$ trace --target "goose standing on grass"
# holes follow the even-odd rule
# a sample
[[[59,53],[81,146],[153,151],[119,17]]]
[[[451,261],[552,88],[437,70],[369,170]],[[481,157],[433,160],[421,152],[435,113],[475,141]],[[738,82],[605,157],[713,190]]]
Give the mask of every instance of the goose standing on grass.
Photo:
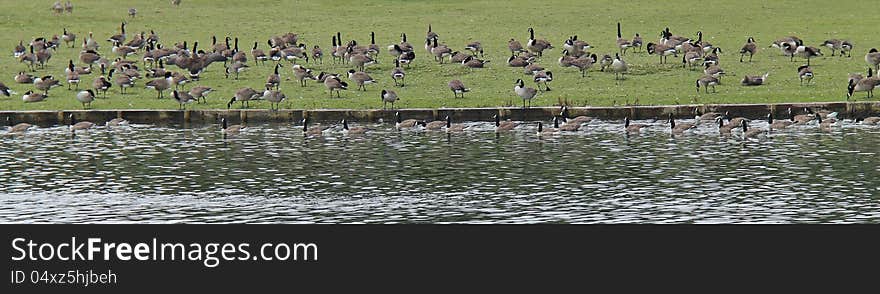
[[[720,81],[721,77],[725,75],[726,73],[724,70],[717,65],[713,64],[705,64],[704,73],[706,75],[714,77]]]
[[[68,69],[66,74],[66,78],[68,86],[68,90],[71,90],[71,85],[75,85],[76,90],[78,90],[78,88],[80,81],[80,76],[73,64],[72,60],[69,61]]]
[[[590,56],[580,57],[582,58],[577,58],[568,62],[570,66],[578,68],[582,75],[582,77],[586,77],[586,73],[597,61],[597,54],[591,54]],[[563,61],[561,57],[560,62],[562,65]]]
[[[88,90],[81,91],[76,94],[76,99],[81,103],[82,103],[84,109],[88,109],[91,108],[91,102],[93,102],[94,101],[96,97],[94,91],[91,89],[86,89]]]
[[[280,91],[276,90],[270,90],[268,87],[264,92],[262,98],[270,103],[270,110],[276,111],[280,110],[280,103],[286,100],[286,95]]]
[[[551,89],[548,84],[550,82],[553,80],[553,75],[551,71],[542,71],[535,74],[534,75],[534,79],[533,79],[536,84],[538,88],[538,90],[542,90],[540,86],[543,84],[545,89],[542,91],[551,91]]]
[[[462,81],[456,79],[456,80],[449,81],[448,86],[450,89],[454,94],[454,98],[458,98],[458,95],[461,94],[461,98],[464,98],[464,93],[469,92],[471,88],[466,88]]]
[[[130,77],[122,73],[118,74],[115,78],[113,76],[116,70],[115,68],[110,69],[108,76],[113,82],[115,84],[120,88],[120,94],[125,94],[125,89],[128,88],[134,87],[134,80]],[[105,92],[105,98],[106,96],[106,89]]]
[[[622,38],[621,29],[621,25],[619,21],[617,24],[617,36],[616,43],[620,51],[619,54],[621,55],[625,55],[627,49],[631,47],[632,47],[632,43],[629,40]]]
[[[348,90],[348,84],[337,77],[339,76],[330,76],[322,77],[323,73],[319,75],[318,80],[323,82],[323,83],[330,93],[331,99],[333,91],[337,91],[337,98],[341,98],[340,90]]]
[[[240,133],[246,129],[246,127],[242,125],[237,124],[233,125],[228,125],[226,118],[221,118],[221,132],[225,135],[236,135]]]
[[[37,93],[31,90],[29,90],[23,94],[22,98],[25,103],[39,102],[44,101],[47,97],[47,95],[41,93]]]
[[[258,49],[258,42],[254,42],[254,45],[251,51],[251,53],[254,59],[255,63],[256,64],[260,62],[261,62],[265,65],[265,61],[269,59],[265,52],[261,49]]]
[[[173,85],[172,72],[166,72],[164,78],[155,79],[146,83],[145,88],[149,89],[153,89],[157,91],[157,98],[160,99],[163,97],[163,92],[168,89]]]
[[[531,100],[537,96],[538,92],[536,89],[524,86],[524,83],[522,79],[518,79],[515,84],[514,91],[516,95],[523,99],[523,108],[526,108],[526,104],[527,100],[530,108]]]
[[[744,57],[747,53],[750,57],[748,62],[752,62],[752,59],[754,55],[757,51],[757,46],[753,37],[749,37],[747,41],[742,47],[740,51],[741,55],[740,63],[741,62],[743,62]]]
[[[649,125],[643,124],[633,124],[631,123],[629,118],[625,117],[624,121],[625,123],[624,124],[625,130],[627,134],[639,134],[641,129],[649,127]]]
[[[715,86],[719,84],[721,82],[715,77],[710,75],[706,75],[696,80],[696,90],[698,94],[701,86],[702,87],[703,87],[706,93],[708,94],[708,88],[712,86],[713,93],[716,93]]]
[[[444,44],[438,44],[438,38],[434,38],[429,40],[430,43],[432,41],[429,51],[434,56],[436,60],[438,60],[440,64],[444,64],[443,63],[444,58],[452,56],[452,49]]]
[[[201,86],[196,86],[190,89],[189,92],[190,95],[195,98],[197,103],[204,101],[204,103],[207,103],[207,98],[208,94],[212,92],[214,90],[210,87],[204,86],[199,85]]]
[[[762,76],[757,76],[747,75],[741,80],[741,84],[745,86],[756,86],[763,85],[766,81],[766,80],[770,73],[766,73]]]
[[[311,69],[309,69],[305,68],[300,65],[294,65],[292,66],[293,70],[293,74],[296,79],[300,82],[301,86],[301,87],[305,87],[307,83],[306,82],[307,79],[315,80],[316,79],[313,75]]]
[[[470,51],[471,55],[476,56],[479,52],[480,58],[484,57],[484,51],[481,42],[477,41],[471,41],[473,42],[469,42],[465,47],[465,50]]]
[[[323,64],[323,58],[324,54],[322,49],[318,45],[314,45],[311,53],[312,59],[320,64]]]
[[[615,58],[611,64],[611,66],[610,66],[612,70],[615,74],[615,80],[623,79],[624,75],[627,73],[628,69],[626,62],[622,60],[618,54],[615,54]]]
[[[23,41],[21,39],[20,42],[15,47],[13,53],[13,57],[17,59],[26,54],[26,52],[27,48],[23,45]]]
[[[180,92],[176,90],[175,89],[172,93],[173,98],[179,103],[179,109],[184,110],[186,110],[185,105],[189,104],[195,101],[197,101],[193,96],[185,92]]]
[[[833,51],[831,56],[835,56],[836,51],[840,51],[840,57],[845,57],[843,56],[851,57],[851,51],[854,47],[852,42],[848,40],[830,39],[825,41],[820,45],[828,48]]]
[[[509,120],[501,121],[500,116],[496,115],[492,115],[495,121],[495,131],[496,133],[509,131],[514,129],[515,127],[516,129],[517,124]]]
[[[241,88],[236,91],[234,95],[227,104],[227,108],[228,110],[235,101],[240,101],[242,108],[248,108],[250,100],[258,99],[260,97],[260,93],[253,89],[254,88],[247,87]]]
[[[67,29],[63,27],[63,33],[61,37],[61,38],[69,48],[73,48],[75,47],[76,39],[76,35],[72,33],[69,33]]]
[[[798,78],[799,76],[801,86],[803,86],[805,79],[808,85],[809,84],[810,84],[814,76],[813,71],[808,65],[803,65],[799,67],[798,68]]]
[[[677,52],[675,46],[666,45],[662,44],[648,43],[646,46],[648,54],[657,55],[659,56],[660,62],[661,64],[666,63],[668,55],[674,55],[677,59]]]
[[[394,103],[397,101],[398,97],[395,91],[383,89],[380,95],[381,99],[383,103],[383,110],[387,109],[386,107],[389,102],[393,111],[394,107]]]
[[[868,65],[872,66],[875,71],[880,71],[880,52],[877,48],[873,48],[869,50],[869,51],[865,56],[865,60]]]
[[[241,62],[233,62],[232,65],[225,68],[225,77],[228,78],[233,72],[237,81],[239,78],[240,73],[248,69],[250,67],[246,64]],[[278,66],[277,63],[276,66]]]
[[[268,88],[275,88],[277,91],[280,87],[281,79],[279,72],[279,68],[282,67],[281,63],[277,63],[274,69],[274,72],[268,76],[265,85]]]
[[[862,78],[857,80],[852,78],[849,79],[847,90],[847,101],[853,96],[854,92],[867,92],[867,98],[873,98],[873,89],[880,87],[880,78],[873,76],[873,69],[869,68],[867,77]]]
[[[59,80],[55,80],[53,76],[49,75],[50,76],[39,77],[35,78],[33,84],[36,89],[42,91],[44,95],[48,95],[48,91],[53,88],[60,86]]]
[[[76,118],[73,114],[70,114],[69,117],[70,124],[69,127],[72,133],[78,130],[86,130],[90,129],[96,125],[93,122],[85,121],[78,122]]]
[[[527,43],[526,47],[530,52],[538,54],[539,57],[541,57],[544,50],[550,49],[554,48],[551,43],[543,39],[535,39],[534,35],[534,31],[532,27],[528,28],[530,37]]]
[[[361,90],[366,91],[365,85],[372,84],[376,83],[376,81],[366,73],[362,71],[356,71],[352,69],[348,71],[348,75],[349,79],[356,83],[358,85],[358,89],[363,89]]]
[[[343,134],[346,135],[357,135],[366,133],[368,129],[364,127],[349,127],[348,123],[346,119],[342,119],[343,129]]]
[[[395,86],[404,87],[405,85],[405,74],[404,70],[400,67],[400,63],[399,59],[395,59],[395,67],[391,72],[391,77],[395,84]]]

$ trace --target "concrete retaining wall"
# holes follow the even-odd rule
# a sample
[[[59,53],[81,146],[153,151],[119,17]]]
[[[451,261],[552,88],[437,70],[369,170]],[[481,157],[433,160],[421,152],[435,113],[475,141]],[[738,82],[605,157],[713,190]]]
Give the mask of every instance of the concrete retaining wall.
[[[395,112],[400,112],[404,119],[442,120],[448,114],[454,121],[491,121],[494,114],[499,114],[505,119],[528,121],[549,120],[560,111],[560,107],[536,107],[527,109],[517,108],[459,108],[380,110],[323,109],[317,110],[287,110],[271,111],[264,109],[226,110],[139,110],[135,109],[117,110],[17,111],[0,111],[0,123],[5,123],[9,117],[11,124],[23,122],[46,126],[69,124],[68,116],[72,114],[80,121],[89,121],[101,124],[113,118],[120,117],[138,124],[210,124],[219,122],[221,117],[225,117],[232,123],[298,122],[307,116],[314,122],[338,121],[344,118],[354,121],[377,121],[381,119],[387,122],[393,122]],[[697,110],[702,113],[713,111],[722,113],[728,111],[734,116],[741,116],[754,119],[763,118],[770,112],[779,118],[787,118],[787,109],[792,108],[798,113],[802,113],[805,107],[817,111],[823,109],[839,112],[845,118],[867,116],[880,114],[880,102],[830,103],[753,104],[691,105],[643,106],[619,107],[569,107],[569,116],[587,115],[604,119],[622,119],[627,116],[633,119],[664,119],[671,113],[677,118],[692,118]]]

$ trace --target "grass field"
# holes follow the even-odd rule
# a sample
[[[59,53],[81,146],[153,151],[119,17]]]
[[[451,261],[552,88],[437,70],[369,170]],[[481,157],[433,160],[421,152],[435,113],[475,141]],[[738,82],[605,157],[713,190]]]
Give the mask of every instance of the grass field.
[[[68,59],[78,62],[81,41],[91,30],[99,41],[118,33],[120,20],[128,19],[128,35],[143,31],[155,30],[167,48],[180,41],[200,41],[200,47],[209,50],[211,35],[239,37],[241,50],[249,51],[255,40],[267,52],[266,40],[272,36],[294,31],[307,46],[320,45],[326,54],[323,65],[308,63],[316,73],[322,71],[344,73],[350,67],[333,64],[329,55],[331,36],[339,30],[345,40],[355,39],[366,45],[373,30],[382,49],[378,64],[366,69],[379,83],[362,92],[351,89],[342,93],[342,98],[331,98],[322,84],[312,82],[302,89],[295,80],[282,82],[282,90],[289,98],[282,108],[382,108],[379,93],[382,88],[395,88],[389,74],[394,65],[385,47],[399,41],[400,32],[406,32],[418,55],[407,75],[407,87],[395,89],[401,98],[396,107],[485,107],[519,105],[522,101],[512,92],[515,79],[523,77],[532,88],[534,85],[520,68],[507,67],[507,40],[513,37],[525,44],[530,26],[535,29],[537,39],[547,39],[555,46],[538,63],[554,72],[553,90],[538,97],[532,105],[557,105],[562,101],[578,106],[585,105],[743,103],[844,101],[847,73],[866,71],[864,55],[870,47],[880,47],[876,9],[863,9],[865,1],[821,1],[817,0],[783,1],[743,0],[706,3],[679,1],[524,1],[282,1],[236,1],[186,0],[177,8],[168,1],[74,1],[74,14],[55,16],[49,9],[54,0],[1,1],[0,32],[0,80],[20,95],[0,98],[0,110],[46,109],[54,110],[82,108],[65,86],[53,89],[47,102],[24,104],[20,96],[33,85],[14,84],[13,75],[28,68],[12,58],[13,47],[22,39],[26,43],[34,37],[60,35],[64,26],[77,35],[76,48],[58,48],[46,69],[37,71],[35,75],[53,75],[62,80]],[[695,94],[694,82],[703,71],[682,69],[681,60],[669,56],[669,65],[658,65],[658,57],[630,51],[622,58],[631,65],[627,79],[616,83],[613,74],[600,72],[595,68],[583,79],[575,68],[561,68],[557,62],[565,38],[575,34],[592,45],[594,54],[615,53],[615,22],[622,21],[624,38],[639,33],[648,41],[657,41],[660,30],[668,26],[674,34],[694,37],[699,29],[706,40],[722,48],[720,65],[728,72],[715,94]],[[831,51],[823,48],[824,56],[811,61],[816,75],[813,85],[800,86],[795,69],[806,61],[791,62],[776,49],[767,49],[772,40],[794,34],[813,47],[830,38],[850,39],[856,45],[851,58],[830,57]],[[255,66],[249,54],[250,71],[243,73],[240,80],[224,79],[222,63],[211,65],[198,83],[215,88],[208,104],[190,105],[194,108],[223,108],[236,89],[247,86],[260,90],[273,66]],[[422,46],[429,22],[444,44],[461,51],[467,42],[479,39],[485,48],[490,68],[470,70],[458,64],[436,64]],[[140,80],[136,89],[123,97],[114,85],[109,98],[93,102],[93,108],[144,108],[171,109],[179,107],[173,99],[156,99],[155,91],[142,88],[146,80]],[[738,50],[749,36],[756,38],[760,48],[752,63],[740,63]],[[446,84],[450,79],[460,79],[473,90],[462,99],[454,99]],[[739,86],[743,74],[760,74],[770,72],[768,84],[757,87]],[[110,57],[110,42],[101,41],[101,53]],[[136,19],[127,18],[128,7],[138,8]],[[293,75],[287,63],[282,72],[283,78]],[[268,108],[268,103],[251,103],[251,108]],[[83,84],[89,86],[95,74],[83,78]],[[858,100],[865,100],[865,93],[856,93]]]

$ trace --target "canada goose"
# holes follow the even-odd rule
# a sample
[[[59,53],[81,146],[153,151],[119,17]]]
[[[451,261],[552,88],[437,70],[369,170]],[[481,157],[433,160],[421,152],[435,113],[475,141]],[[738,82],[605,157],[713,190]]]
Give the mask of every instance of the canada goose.
[[[363,89],[361,90],[366,91],[365,84],[372,84],[377,82],[366,73],[361,71],[356,71],[352,69],[348,71],[348,77],[354,82],[358,85],[358,89]]]
[[[554,117],[554,125],[559,131],[566,132],[573,132],[578,131],[581,127],[583,122],[575,120],[568,121],[562,120],[566,122],[560,126],[558,124],[559,117],[557,116],[558,117]]]
[[[804,114],[794,115],[792,108],[788,108],[787,112],[788,112],[790,120],[796,124],[806,124],[812,121],[817,115],[814,114],[813,111],[808,108],[803,109],[808,113]]]
[[[129,8],[128,11],[128,13],[131,18],[135,18],[137,14],[137,9],[135,8]]]
[[[126,23],[123,21],[120,26],[120,34],[114,35],[107,39],[108,42],[115,43],[124,43],[126,39],[126,34],[125,29]]]
[[[471,69],[476,68],[484,68],[485,64],[491,62],[488,60],[481,60],[476,58],[472,56],[468,56],[460,63],[463,65]]]
[[[76,89],[78,90],[78,86],[80,82],[80,77],[75,68],[71,59],[70,62],[68,66],[68,70],[66,74],[66,79],[68,86],[68,90],[72,90],[70,86],[74,84],[76,85]]]
[[[64,12],[64,8],[61,3],[60,1],[57,1],[52,5],[51,10],[57,15],[59,15],[63,13]]]
[[[122,126],[130,124],[128,123],[130,122],[120,117],[117,117],[107,121],[105,125],[109,128],[110,127]]]
[[[67,45],[71,48],[74,48],[76,40],[76,35],[72,33],[69,33],[66,28],[63,28],[63,33],[61,37],[61,38],[65,43]],[[23,45],[22,48],[23,50]]]
[[[848,55],[848,57],[851,57],[851,51],[853,48],[853,43],[847,40],[834,39],[825,40],[821,45],[828,48],[833,51],[831,56],[835,56],[836,50],[841,52],[840,56],[842,57]]]
[[[37,51],[36,50],[35,56],[41,68],[45,68],[46,62],[47,64],[53,55],[52,52],[47,49],[42,49]]]
[[[454,98],[457,98],[459,93],[460,95],[461,93],[461,97],[464,98],[464,93],[469,92],[471,88],[466,88],[462,81],[456,79],[456,80],[449,81],[448,86],[450,89],[454,94]]]
[[[282,67],[281,63],[277,63],[274,69],[274,73],[268,75],[265,85],[268,88],[272,88],[279,89],[281,81],[281,78],[279,72],[279,68]]]
[[[408,51],[404,49],[398,44],[393,44],[388,46],[388,50],[390,54],[396,58],[398,57],[406,51]]]
[[[696,80],[696,89],[697,93],[699,93],[700,87],[704,87],[705,93],[708,93],[708,88],[712,86],[713,92],[714,93],[716,93],[715,86],[719,84],[721,82],[715,77],[710,75],[706,75]]]
[[[428,26],[427,34],[426,32],[426,38],[428,39],[432,39],[439,38],[439,35],[435,32],[432,31],[432,27],[430,23]]]
[[[363,71],[365,70],[365,66],[376,64],[376,61],[371,57],[364,54],[353,54],[349,59],[349,60],[353,66],[354,65],[358,70]]]
[[[337,97],[341,97],[340,90],[347,90],[348,84],[335,76],[330,76],[323,78],[323,83],[330,93],[331,98],[333,91],[337,91]],[[319,80],[322,78],[319,74]]]
[[[180,92],[176,90],[173,90],[172,93],[173,98],[179,103],[179,109],[184,110],[185,110],[185,105],[191,103],[198,100],[193,97],[193,96],[185,92]]]
[[[750,57],[749,62],[752,62],[752,58],[757,51],[757,46],[753,37],[749,37],[747,41],[742,47],[740,51],[741,55],[740,63],[741,62],[743,62],[744,55],[748,54]]]
[[[573,122],[579,124],[592,122],[595,118],[594,117],[584,116],[579,116],[572,118],[570,116],[568,110],[568,106],[562,106],[559,116],[567,123]]]
[[[666,57],[670,55],[677,57],[677,52],[674,46],[670,46],[662,44],[648,43],[646,46],[648,54],[658,55],[660,59],[661,64],[666,62]]]
[[[849,80],[847,96],[847,100],[853,96],[854,92],[867,92],[868,94],[867,98],[873,98],[873,89],[880,87],[880,78],[873,76],[873,70],[869,68],[868,71],[868,76],[857,81],[857,82],[852,79]]]
[[[646,128],[650,126],[649,125],[641,124],[633,124],[631,123],[629,118],[625,117],[624,121],[625,121],[624,125],[626,133],[629,134],[635,134],[639,133],[642,128]]]
[[[875,125],[880,124],[880,117],[869,117],[861,118],[861,117],[856,120],[859,121],[865,125]]]
[[[6,120],[9,127],[8,133],[11,134],[20,134],[24,133],[28,130],[33,127],[33,125],[28,123],[23,122],[13,125],[10,117],[7,117]]]
[[[703,58],[702,53],[693,51],[689,51],[684,54],[683,53],[682,62],[682,66],[685,67],[690,67],[691,70],[693,70],[695,66],[698,66]],[[710,63],[706,63],[707,66]]]
[[[407,40],[406,34],[405,33],[401,33],[401,42],[397,45],[404,51],[413,51],[413,47]]]
[[[668,118],[668,122],[670,125],[671,132],[674,134],[681,134],[688,130],[693,129],[697,127],[697,123],[701,120],[697,119],[696,119],[694,123],[682,123],[676,124],[675,120],[672,114],[669,114]]]
[[[93,90],[91,89],[86,89],[88,90],[81,91],[76,94],[76,99],[81,103],[82,103],[84,109],[92,108],[91,107],[91,102],[95,100],[95,94]]]
[[[234,62],[229,66],[225,68],[225,74],[226,78],[228,78],[230,74],[235,74],[235,79],[238,80],[239,76],[240,73],[248,69],[249,67],[247,64],[239,62]],[[277,63],[276,66],[277,68]]]
[[[109,71],[108,77],[113,80],[111,81],[115,84],[120,88],[120,94],[125,94],[125,88],[129,88],[134,86],[134,80],[128,76],[124,74],[119,74],[114,78],[113,76],[117,69],[114,68]],[[106,89],[105,92],[106,97]],[[106,88],[109,89],[109,87]]]
[[[821,115],[817,115],[816,117],[818,124],[819,129],[826,132],[831,131],[831,126],[837,123],[837,120],[834,118],[829,118],[825,120],[823,120]]]
[[[230,100],[227,104],[227,109],[229,109],[234,102],[237,101],[241,102],[243,108],[248,108],[250,100],[258,99],[261,93],[258,92],[252,88],[248,87],[238,89]]]
[[[783,53],[785,53],[784,49],[785,45],[785,44],[789,44],[793,47],[795,47],[803,43],[801,39],[795,36],[787,36],[789,37],[784,37],[777,40],[772,43],[770,47],[773,48],[777,48],[783,50]]]
[[[175,6],[179,6],[181,2],[181,0],[171,0],[171,4]]]
[[[400,114],[400,112],[395,112],[395,120],[396,118],[395,128],[398,130],[415,127],[419,125],[419,120],[414,119],[410,119],[402,120],[402,118]]]
[[[563,54],[571,56],[578,57],[585,55],[587,49],[592,48],[587,42],[577,39],[577,35],[572,36],[563,43]]]
[[[306,79],[310,79],[314,80],[317,79],[313,76],[311,68],[309,69],[305,68],[300,65],[293,65],[293,74],[296,79],[300,82],[302,88],[306,86]]]
[[[524,87],[524,83],[522,79],[518,79],[515,84],[514,91],[516,95],[523,99],[523,108],[526,108],[526,100],[530,104],[531,100],[537,96],[538,92],[537,89]]]
[[[19,58],[26,53],[27,48],[23,46],[23,41],[19,40],[21,41],[15,47],[13,53],[13,57],[15,58]]]
[[[791,120],[774,120],[773,117],[772,113],[771,113],[767,115],[768,124],[768,128],[771,130],[782,130],[795,123]]]
[[[715,119],[718,124],[718,129],[720,134],[723,135],[730,135],[732,130],[735,126],[733,124],[729,123],[725,125],[724,123],[724,119],[723,117],[719,117]]]
[[[49,75],[50,76],[38,77],[35,78],[33,83],[35,88],[41,91],[46,95],[48,95],[48,91],[52,88],[60,86],[59,80],[55,80],[53,76]]]
[[[194,98],[195,98],[197,103],[200,103],[201,100],[204,100],[205,103],[207,103],[207,98],[208,94],[212,92],[214,90],[210,87],[204,86],[199,85],[201,86],[196,86],[190,89],[188,93],[190,95]]]
[[[251,53],[255,61],[255,64],[261,61],[264,65],[267,59],[269,59],[265,52],[261,49],[258,49],[258,42],[254,42],[254,45],[251,51]]]
[[[479,53],[480,57],[483,57],[484,53],[483,48],[481,42],[477,41],[473,41],[466,44],[465,49],[469,51],[475,56]]]
[[[323,55],[324,55],[323,51],[318,45],[314,45],[311,52],[312,59],[321,64],[323,64]]]
[[[47,97],[47,95],[40,93],[36,93],[32,90],[28,90],[30,91],[25,92],[22,98],[25,103],[35,102],[39,102],[44,101]]]
[[[23,72],[19,72],[14,78],[16,82],[16,83],[27,84],[32,84],[34,79],[34,76],[30,74]]]
[[[570,65],[574,67],[578,68],[582,75],[582,77],[586,77],[586,73],[597,61],[597,54],[592,54],[589,56],[583,57],[570,61]]]
[[[463,64],[463,61],[467,59],[469,57],[473,57],[473,55],[466,53],[457,51],[453,51],[455,52],[452,52],[452,56],[450,58],[450,62]]]
[[[438,45],[438,38],[431,39],[432,43],[430,50],[431,54],[438,60],[441,65],[444,58],[452,55],[452,50],[445,45]]]
[[[223,132],[225,136],[226,135],[236,135],[240,133],[246,129],[246,127],[242,125],[237,124],[235,125],[228,125],[226,118],[221,118],[221,132]]]
[[[166,72],[165,77],[161,78],[155,79],[146,83],[145,88],[149,89],[153,89],[157,91],[157,99],[161,99],[165,90],[169,89],[172,85],[172,72]]]
[[[796,54],[803,58],[807,59],[807,63],[808,67],[810,65],[810,61],[813,57],[822,56],[821,49],[815,47],[807,46],[798,46],[796,49]]]
[[[85,121],[78,122],[74,114],[70,114],[69,117],[70,124],[69,125],[69,129],[73,132],[77,131],[78,130],[86,130],[90,129],[96,125],[93,122]]]
[[[724,115],[720,117],[728,120],[728,124],[732,126],[733,127],[740,127],[742,122],[745,121],[750,121],[749,119],[742,117],[731,117],[729,111],[726,111]]]
[[[631,47],[632,47],[632,43],[629,40],[622,38],[621,29],[621,25],[619,21],[617,24],[617,36],[616,43],[620,51],[620,55],[625,55],[626,50]]]
[[[383,103],[383,110],[387,108],[386,107],[387,103],[391,103],[391,107],[393,111],[394,108],[394,104],[398,97],[395,91],[383,89],[380,95],[380,97]]]
[[[270,90],[268,87],[264,92],[262,98],[270,103],[270,110],[276,111],[280,110],[280,103],[286,100],[286,95],[280,91],[276,90]]]
[[[531,75],[533,75],[538,72],[546,70],[545,69],[545,68],[535,63],[529,62],[524,68],[524,74]]]
[[[8,97],[13,94],[17,94],[15,92],[10,90],[6,85],[1,82],[0,83],[0,94],[1,94]]]
[[[660,44],[667,46],[673,47],[677,50],[679,50],[682,44],[686,42],[690,41],[690,39],[686,37],[675,35],[671,33],[668,27],[664,29],[666,30],[661,31],[661,37]]]
[[[363,127],[349,127],[348,123],[346,119],[342,119],[343,129],[343,134],[350,135],[356,135],[363,134],[367,132],[367,128]]]
[[[333,42],[331,55],[333,58],[334,64],[337,60],[340,61],[344,64],[345,62],[345,54],[347,50],[347,49],[344,45],[343,47],[342,41],[340,38],[338,41],[336,36],[333,36]]]
[[[621,80],[622,79],[624,74],[628,71],[628,67],[625,61],[622,60],[618,54],[615,54],[615,58],[611,64],[611,66],[610,66],[612,70],[615,74],[615,80],[619,79],[618,77],[619,75]]]
[[[573,66],[571,63],[579,58],[574,56],[569,55],[567,50],[563,48],[563,54],[558,60],[559,65],[562,67],[569,67]],[[523,66],[527,65],[528,63],[525,59],[525,58],[520,57],[516,57],[516,59],[515,60],[513,54],[508,60],[510,61],[508,62],[510,66],[515,66],[510,62],[517,60],[521,60]]]
[[[705,64],[704,74],[710,76],[714,77],[720,80],[722,76],[726,74],[726,72],[721,68],[717,65],[707,64]]]
[[[869,65],[873,66],[875,71],[880,71],[880,52],[875,48],[873,48],[869,50],[869,51],[865,56],[865,60]]]
[[[538,88],[538,90],[542,90],[540,86],[542,84],[543,84],[545,88],[543,91],[551,91],[548,84],[550,82],[553,80],[553,75],[551,71],[542,71],[534,74],[534,79],[533,79],[536,84]]]
[[[524,57],[520,56],[511,55],[507,60],[508,66],[513,67],[524,67],[530,64],[534,60],[530,60]]]
[[[515,40],[516,39],[511,38],[508,42],[508,49],[511,51],[512,55],[517,55],[518,53],[525,52],[520,42]]]
[[[309,55],[306,48],[305,44],[300,44],[296,47],[290,47],[282,49],[281,52],[285,60],[289,61],[293,64],[295,64],[296,60],[301,59],[305,60],[305,62],[309,62]]]
[[[501,121],[500,116],[496,115],[492,115],[495,121],[495,131],[496,133],[508,131],[513,130],[517,125],[517,124],[509,120]]]
[[[321,126],[317,126],[309,128],[308,125],[310,121],[311,120],[307,117],[302,120],[303,128],[303,135],[307,137],[310,136],[321,136],[326,128]]]
[[[762,129],[758,128],[749,128],[747,120],[742,123],[742,129],[743,131],[742,136],[744,139],[747,138],[757,138],[765,133],[766,132]]]
[[[67,14],[72,14],[74,7],[72,3],[68,0],[65,4],[64,7],[65,12],[69,13]]]
[[[30,46],[29,47],[29,53],[21,55],[18,58],[20,63],[26,63],[31,71],[35,71],[36,69],[35,67],[38,61],[32,45]]]
[[[741,84],[745,86],[756,86],[764,84],[764,83],[769,75],[769,73],[766,73],[762,76],[757,76],[745,75],[743,79],[741,80]]]
[[[400,57],[398,59],[400,63],[405,65],[408,67],[416,57],[414,51],[405,51],[407,52],[402,53]]]
[[[390,75],[396,86],[404,87],[405,83],[405,74],[404,70],[400,67],[400,63],[398,59],[395,59],[395,68],[393,69],[392,70]]]
[[[802,86],[804,84],[804,80],[806,80],[808,85],[810,83],[814,75],[813,74],[813,70],[807,65],[803,65],[799,67],[798,68],[798,75]]]
[[[539,57],[542,56],[542,51],[555,48],[549,42],[543,39],[536,40],[534,37],[534,30],[530,27],[528,30],[530,34],[530,37],[527,43],[526,48],[533,53],[537,53]]]
[[[537,122],[538,126],[536,135],[540,137],[546,135],[550,135],[557,134],[560,132],[559,125],[559,121],[558,117],[554,117],[553,121],[554,123],[554,127],[552,128],[546,128],[546,130],[543,126],[543,122]]]

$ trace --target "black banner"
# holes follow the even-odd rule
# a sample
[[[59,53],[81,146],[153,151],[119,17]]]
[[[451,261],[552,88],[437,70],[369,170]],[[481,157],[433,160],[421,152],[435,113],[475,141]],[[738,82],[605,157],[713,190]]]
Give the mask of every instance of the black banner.
[[[662,281],[668,285],[686,285],[704,279],[741,279],[738,283],[761,281],[783,282],[787,276],[802,281],[843,277],[849,282],[837,285],[844,288],[866,285],[875,277],[880,255],[876,240],[880,226],[809,226],[727,225],[723,226],[535,225],[3,225],[3,269],[7,269],[4,293],[119,293],[123,291],[203,291],[306,290],[332,292],[341,290],[422,292],[439,290],[469,292],[484,289],[493,292],[531,288],[565,292],[602,285],[623,288],[650,286],[646,281]]]

